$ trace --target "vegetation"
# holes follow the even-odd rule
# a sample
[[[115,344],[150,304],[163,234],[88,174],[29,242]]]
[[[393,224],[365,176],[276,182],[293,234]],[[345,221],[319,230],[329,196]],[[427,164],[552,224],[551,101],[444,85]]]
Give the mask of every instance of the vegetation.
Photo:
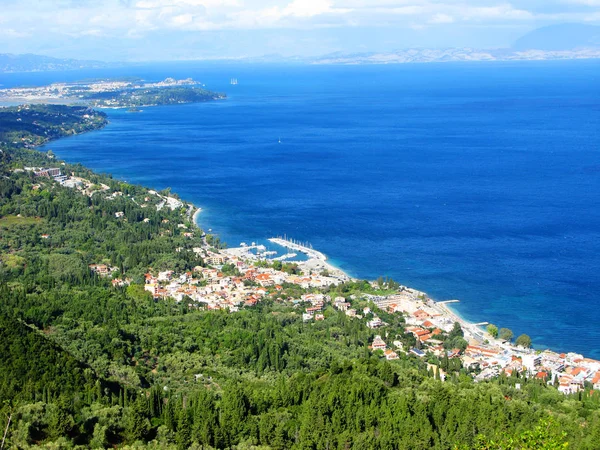
[[[5,143],[7,150],[0,168],[0,395],[0,430],[8,429],[6,448],[132,448],[397,449],[555,449],[560,448],[595,449],[600,439],[600,394],[588,391],[566,397],[541,380],[504,375],[492,381],[475,383],[457,359],[401,355],[391,362],[369,349],[375,334],[383,334],[389,343],[398,338],[407,348],[416,344],[414,336],[405,333],[402,316],[376,311],[389,326],[378,332],[328,306],[323,321],[303,323],[301,309],[277,298],[304,294],[298,286],[284,286],[254,307],[231,313],[205,310],[170,300],[154,301],[141,285],[143,271],[164,269],[189,270],[204,263],[192,249],[203,244],[200,232],[186,238],[176,224],[184,222],[192,229],[186,206],[175,210],[142,207],[149,190],[92,173],[80,166],[60,166],[108,189],[90,195],[61,186],[52,180],[14,169],[47,161],[47,155]],[[377,288],[364,281],[349,282],[329,289],[329,294],[351,300],[354,307],[370,305],[367,296],[396,286],[385,279]],[[131,286],[119,287],[89,271],[88,264],[103,262],[118,268],[115,276],[132,278]],[[447,349],[462,348],[466,343],[457,324],[449,334],[440,336]],[[228,265],[221,269],[235,275],[237,268]],[[281,269],[294,270],[293,265],[282,264]],[[439,380],[442,368],[446,381]]]
[[[512,331],[513,330],[511,330],[507,328],[501,328],[499,331],[499,338],[506,341],[511,341],[514,335]]]
[[[135,107],[189,103],[195,103],[225,98],[224,94],[217,93],[196,87],[185,87],[175,86],[173,87],[162,87],[139,89],[124,89],[120,91],[100,92],[102,93],[95,92],[85,95],[84,98],[91,100],[93,105],[97,107]]]
[[[487,327],[487,331],[493,338],[497,338],[498,337],[499,331],[497,326],[493,324],[489,324]]]
[[[0,149],[30,147],[43,144],[53,139],[65,136],[82,133],[100,128],[107,124],[106,114],[84,107],[72,107],[60,105],[24,105],[5,108],[0,108]]]
[[[532,344],[532,340],[527,334],[523,334],[518,337],[517,338],[515,342],[517,346],[520,346],[526,348],[530,348]]]

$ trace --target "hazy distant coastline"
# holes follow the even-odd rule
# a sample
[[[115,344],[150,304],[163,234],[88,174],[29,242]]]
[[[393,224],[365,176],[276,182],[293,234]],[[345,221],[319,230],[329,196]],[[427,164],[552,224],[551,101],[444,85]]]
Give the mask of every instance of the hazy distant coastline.
[[[600,59],[600,26],[581,24],[555,24],[530,31],[519,38],[510,47],[500,48],[454,47],[440,48],[415,47],[381,51],[374,50],[357,52],[341,51],[315,56],[284,56],[277,54],[258,56],[246,56],[192,57],[178,62],[260,63],[331,64],[347,65],[368,64],[392,64],[493,61],[536,61],[561,60]],[[106,62],[56,58],[30,54],[21,55],[7,54],[0,54],[0,73],[34,72],[87,69],[98,69],[116,67],[134,67],[141,62],[130,62],[110,63]]]

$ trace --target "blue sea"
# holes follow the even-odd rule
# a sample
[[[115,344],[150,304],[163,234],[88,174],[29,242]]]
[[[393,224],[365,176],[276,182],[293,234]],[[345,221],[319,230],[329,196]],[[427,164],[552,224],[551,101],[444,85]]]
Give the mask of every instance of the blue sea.
[[[475,63],[372,66],[294,66],[185,63],[115,70],[3,76],[0,82],[6,86],[102,76],[140,76],[148,80],[192,77],[229,96],[226,100],[202,104],[145,108],[140,114],[109,109],[110,125],[103,130],[51,143],[47,147],[63,158],[129,181],[160,189],[168,187],[204,209],[199,225],[218,234],[232,246],[284,234],[308,242],[331,258],[331,262],[355,277],[374,279],[381,275],[428,293],[435,299],[461,299],[455,309],[466,319],[477,322],[488,321],[531,336],[535,347],[578,352],[600,359],[600,71],[600,61]],[[232,76],[240,81],[236,86],[228,84]]]

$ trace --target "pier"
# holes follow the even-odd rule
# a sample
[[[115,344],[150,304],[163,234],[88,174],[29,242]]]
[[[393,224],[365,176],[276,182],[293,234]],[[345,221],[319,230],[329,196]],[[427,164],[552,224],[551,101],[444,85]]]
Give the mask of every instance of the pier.
[[[313,249],[311,244],[305,243],[300,243],[296,241],[290,239],[284,238],[278,237],[280,238],[273,238],[267,239],[271,242],[286,248],[300,252],[306,254],[309,258],[316,259],[323,261],[327,261],[327,257],[324,254]]]
[[[450,300],[435,302],[436,305],[440,305],[452,303],[459,303],[460,301],[456,299],[452,299],[454,300]]]

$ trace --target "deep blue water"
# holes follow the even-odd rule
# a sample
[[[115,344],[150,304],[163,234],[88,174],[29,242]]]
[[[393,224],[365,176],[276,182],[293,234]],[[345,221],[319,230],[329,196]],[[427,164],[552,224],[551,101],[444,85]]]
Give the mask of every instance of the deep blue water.
[[[149,108],[138,114],[108,110],[111,123],[105,130],[52,143],[49,147],[62,157],[129,181],[157,188],[171,187],[184,198],[205,208],[200,224],[218,233],[232,245],[282,234],[310,242],[351,275],[372,279],[384,274],[439,299],[460,298],[457,309],[467,320],[488,321],[531,335],[536,346],[583,353],[600,359],[600,76],[600,61],[568,62],[329,67],[223,66],[181,65],[130,69],[115,72],[154,79],[191,76],[230,96],[226,101],[192,105]],[[0,80],[5,86],[18,81],[34,84],[60,78],[81,79],[81,72],[20,76]],[[227,84],[232,76],[240,79],[237,87]]]

